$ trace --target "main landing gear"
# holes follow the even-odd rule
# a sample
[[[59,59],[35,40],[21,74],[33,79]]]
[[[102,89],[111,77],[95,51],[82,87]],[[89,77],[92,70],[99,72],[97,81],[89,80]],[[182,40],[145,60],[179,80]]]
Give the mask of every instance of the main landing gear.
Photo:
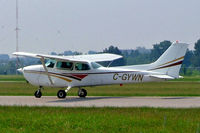
[[[57,93],[57,97],[60,98],[65,98],[67,94],[65,91],[66,90],[59,90]]]
[[[78,94],[79,97],[83,97],[83,98],[87,96],[87,91],[84,89],[79,87]]]
[[[57,97],[61,99],[66,98],[67,94],[67,92],[72,88],[70,87],[69,87],[65,90],[59,90],[57,93]],[[78,94],[78,96],[83,98],[87,96],[87,91],[86,90],[79,87]]]
[[[61,99],[65,98],[67,96],[67,92],[71,89],[70,85],[66,90],[59,90],[57,93],[57,97]]]
[[[34,94],[36,98],[40,98],[42,95],[41,89],[43,89],[43,87],[41,85],[39,88]]]

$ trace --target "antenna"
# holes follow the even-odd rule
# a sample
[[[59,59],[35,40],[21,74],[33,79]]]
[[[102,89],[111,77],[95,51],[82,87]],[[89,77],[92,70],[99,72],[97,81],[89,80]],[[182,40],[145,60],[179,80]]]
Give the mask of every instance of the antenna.
[[[19,32],[18,23],[18,0],[16,0],[16,30],[15,28],[16,34],[16,52],[18,52],[19,51],[18,46],[18,39],[19,41],[18,36],[18,30]],[[17,55],[16,60],[16,76],[17,74],[18,65],[19,61],[17,60],[19,60]]]

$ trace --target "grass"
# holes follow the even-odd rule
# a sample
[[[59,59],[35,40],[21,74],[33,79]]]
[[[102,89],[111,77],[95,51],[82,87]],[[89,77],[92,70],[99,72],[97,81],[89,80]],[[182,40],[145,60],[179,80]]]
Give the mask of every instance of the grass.
[[[168,82],[157,82],[130,84],[126,84],[121,87],[118,85],[101,86],[93,87],[85,87],[85,88],[88,92],[89,97],[90,96],[200,96],[200,76],[187,77],[187,76],[183,79],[179,79]],[[36,91],[38,87],[37,86],[33,86],[25,82],[25,80],[22,75],[10,75],[6,76],[0,76],[0,95],[33,95],[35,91]],[[56,96],[57,92],[57,91],[62,88],[45,88],[43,91],[42,89],[43,95],[50,96]],[[77,95],[78,88],[72,88],[68,93],[68,95],[75,96]],[[15,82],[9,82],[9,83],[6,81],[17,81]],[[19,81],[21,82],[16,82]]]
[[[198,75],[194,76],[182,76],[185,78],[176,79],[171,81],[185,81],[196,82],[200,82],[200,76]]]
[[[184,133],[200,132],[200,109],[171,109],[149,108],[70,108],[48,107],[14,107],[0,106],[0,132],[38,132],[85,132],[89,133],[98,132],[110,132],[120,132],[143,133],[175,133],[179,132]]]
[[[0,75],[0,81],[25,81],[24,77],[22,76],[24,75]]]
[[[102,86],[94,87],[85,87],[85,88],[88,92],[89,97],[90,96],[200,96],[200,82],[159,82],[155,83],[152,82],[148,83],[128,84],[122,86],[122,87],[118,85]],[[36,86],[33,86],[25,82],[12,82],[8,83],[6,82],[0,82],[0,95],[33,95],[37,88]],[[45,88],[43,91],[42,89],[43,95],[50,96],[56,96],[57,92],[57,91],[62,88]],[[68,95],[75,96],[77,95],[78,88],[72,88],[68,93]]]
[[[24,75],[0,75],[0,81],[26,81],[23,76]],[[198,75],[194,76],[184,76],[184,78],[176,79],[171,81],[196,81],[194,82],[199,81],[200,81],[200,76]]]
[[[175,133],[179,132],[183,133],[200,132],[200,108],[181,109],[177,109],[145,108],[146,107],[140,108],[73,108],[51,107],[18,107],[0,106],[0,132],[16,132],[14,133],[23,132],[61,132],[87,132],[92,133],[96,132],[101,133],[114,132],[149,133]],[[200,75],[195,77],[187,77],[169,82],[145,83],[131,84],[127,84],[121,87],[118,85],[91,87],[85,87],[85,88],[90,96],[200,96]],[[37,88],[25,82],[23,76],[0,76],[0,95],[32,95]],[[49,96],[51,95],[56,96],[57,91],[61,88],[45,88],[43,91],[43,95]],[[67,95],[77,95],[78,88],[72,88]],[[4,82],[2,81],[21,81],[19,82]]]
[[[0,81],[26,81],[23,76],[24,75],[0,75]],[[177,79],[171,80],[174,81],[187,81],[194,82],[199,81],[200,83],[200,76],[198,75],[194,76],[184,76],[184,78]]]

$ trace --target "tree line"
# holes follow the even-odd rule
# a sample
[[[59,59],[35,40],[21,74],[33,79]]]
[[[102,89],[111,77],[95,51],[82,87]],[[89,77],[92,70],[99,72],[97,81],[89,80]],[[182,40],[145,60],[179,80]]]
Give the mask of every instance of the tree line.
[[[125,58],[123,58],[119,59],[112,62],[113,63],[107,62],[100,63],[105,66],[111,65],[110,66],[134,65],[141,64],[147,64],[156,61],[167,49],[172,43],[171,41],[166,40],[156,44],[153,44],[153,48],[151,49],[147,49],[144,47],[137,47],[136,49],[120,50],[119,48],[112,45],[110,47],[106,48],[101,52],[89,51],[88,54],[103,53],[111,53],[121,55]],[[194,50],[189,50],[188,48],[183,63],[181,70],[181,74],[184,75],[199,75],[200,73],[200,39],[195,43],[194,48]],[[7,59],[8,57],[4,55],[3,54],[2,60],[0,57],[0,74],[15,74],[16,72],[16,58]],[[40,60],[26,57],[27,58],[21,58],[20,57],[18,66],[21,67],[29,65],[38,64],[40,64]],[[65,51],[65,52],[58,54],[54,52],[51,52],[52,55],[78,55],[83,53],[79,52]]]
[[[118,47],[110,46],[110,47],[103,50],[103,52],[107,53],[111,53],[118,54],[122,55],[124,58],[119,60],[117,60],[111,65],[114,66],[128,65],[147,64],[156,61],[168,48],[172,43],[171,41],[166,40],[157,44],[153,44],[153,48],[149,50],[144,48],[143,52],[140,51],[141,47],[137,48],[134,50],[119,50]],[[194,48],[194,50],[190,50],[188,48],[182,65],[181,72],[182,75],[199,75],[200,73],[200,39],[195,43]],[[144,52],[145,51],[147,52]]]

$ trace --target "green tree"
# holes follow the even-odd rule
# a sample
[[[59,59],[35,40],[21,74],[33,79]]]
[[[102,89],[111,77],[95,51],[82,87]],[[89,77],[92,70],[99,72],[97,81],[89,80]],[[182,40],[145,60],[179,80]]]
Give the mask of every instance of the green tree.
[[[153,47],[152,51],[151,52],[151,56],[150,54],[151,58],[151,61],[154,61],[158,59],[168,48],[172,43],[170,41],[164,40],[166,41],[163,41],[158,44],[154,44]]]
[[[192,62],[192,57],[193,59],[194,55],[193,51],[192,51],[188,49],[187,50],[186,55],[185,55],[183,63],[184,67],[188,67],[191,66]]]
[[[195,44],[194,50],[195,48],[194,53],[194,57],[192,58],[192,62],[195,67],[200,67],[200,38]]]
[[[122,55],[121,51],[117,48],[119,47],[115,47],[111,45],[110,47],[105,49],[104,51],[103,49],[103,53],[111,53],[115,54]]]
[[[112,53],[113,54],[122,55],[121,51],[117,48],[119,47],[115,47],[111,45],[110,47],[103,50],[103,53]],[[114,60],[111,64],[110,66],[121,66],[125,65],[125,61],[124,58],[119,58],[121,59]],[[109,64],[108,62],[106,63],[101,64],[105,66]]]

